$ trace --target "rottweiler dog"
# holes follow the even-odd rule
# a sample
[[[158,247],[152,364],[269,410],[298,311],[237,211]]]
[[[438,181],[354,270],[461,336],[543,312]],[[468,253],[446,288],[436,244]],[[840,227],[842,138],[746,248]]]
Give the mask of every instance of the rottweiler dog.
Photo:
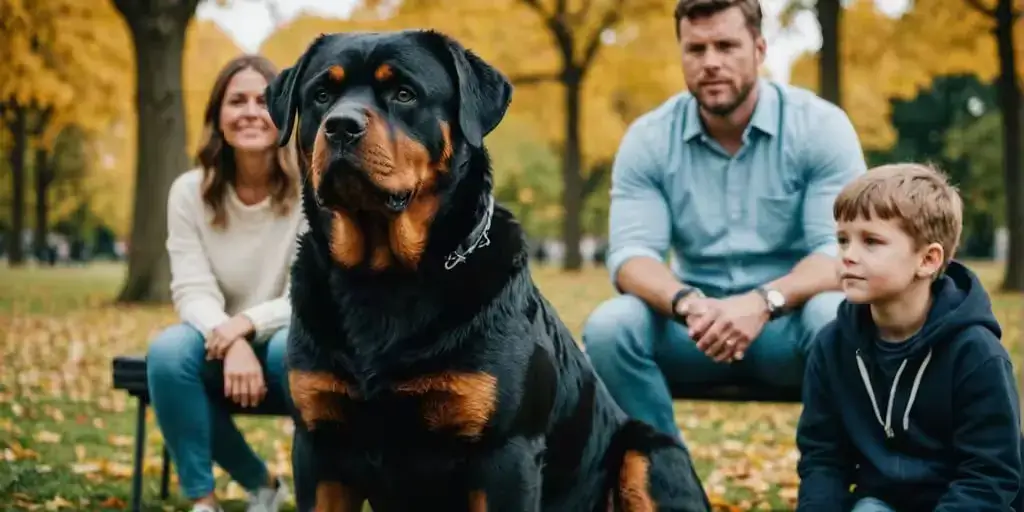
[[[494,202],[491,164],[482,139],[503,120],[513,89],[505,76],[449,36],[428,30],[320,35],[292,67],[287,68],[266,88],[267,105],[284,145],[295,131],[304,174],[302,207],[309,223],[291,273],[293,312],[287,357],[297,434],[313,451],[317,511],[359,511],[367,500],[375,511],[686,511],[709,510],[709,504],[684,443],[627,417],[612,399],[571,334],[531,279],[524,233],[510,212]]]

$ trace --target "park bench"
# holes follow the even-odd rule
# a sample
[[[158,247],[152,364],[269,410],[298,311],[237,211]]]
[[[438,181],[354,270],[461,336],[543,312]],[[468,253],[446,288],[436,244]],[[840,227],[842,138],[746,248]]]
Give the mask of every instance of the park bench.
[[[138,404],[134,450],[133,474],[131,488],[131,511],[136,512],[140,510],[142,493],[142,474],[144,458],[145,434],[146,427],[145,420],[146,409],[150,402],[146,374],[146,361],[144,355],[124,355],[113,358],[113,388],[125,391],[137,399]],[[778,387],[752,383],[731,383],[711,386],[694,386],[678,387],[671,389],[674,399],[687,400],[729,402],[756,402],[801,403],[800,387]],[[161,489],[160,497],[165,500],[168,495],[170,460],[168,450],[164,446],[162,458]],[[287,412],[252,409],[243,410],[239,407],[232,412],[238,414],[273,416],[284,416]]]
[[[146,356],[141,355],[123,355],[115,357],[112,364],[113,378],[113,387],[126,392],[137,400],[136,430],[135,434],[133,470],[131,489],[131,512],[141,511],[142,499],[142,479],[145,447],[146,427],[145,419],[150,400],[148,388]],[[237,415],[274,416],[287,416],[287,411],[261,407],[243,408],[231,402],[227,402],[230,413]],[[160,496],[163,501],[169,495],[170,461],[168,449],[164,446],[162,450],[162,464]]]

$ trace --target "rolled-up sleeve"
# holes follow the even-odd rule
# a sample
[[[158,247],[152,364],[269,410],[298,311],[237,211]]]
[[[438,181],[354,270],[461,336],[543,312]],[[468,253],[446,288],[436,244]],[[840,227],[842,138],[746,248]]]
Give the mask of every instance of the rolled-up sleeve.
[[[651,146],[645,139],[645,126],[634,124],[626,132],[615,157],[612,170],[609,223],[609,251],[607,263],[612,284],[617,286],[617,274],[621,266],[630,259],[641,256],[663,262],[670,243],[670,212],[661,184],[661,172],[651,154]]]
[[[822,253],[835,257],[839,253],[836,237],[836,224],[833,217],[833,207],[835,199],[844,186],[865,172],[867,167],[857,133],[846,113],[837,107],[829,105],[825,111],[815,113],[810,130],[806,133],[804,150],[806,157],[807,182],[802,217],[806,242],[811,253]]]

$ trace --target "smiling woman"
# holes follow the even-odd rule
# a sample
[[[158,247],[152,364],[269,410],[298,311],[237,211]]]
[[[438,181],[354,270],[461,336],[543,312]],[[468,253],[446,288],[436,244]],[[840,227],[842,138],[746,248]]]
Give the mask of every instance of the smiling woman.
[[[252,495],[249,512],[276,512],[287,494],[280,477],[270,474],[265,463],[254,453],[232,421],[229,407],[257,408],[270,412],[287,413],[288,393],[283,373],[288,321],[291,314],[288,273],[296,251],[296,238],[305,226],[299,202],[301,195],[293,147],[277,147],[278,132],[267,111],[263,91],[278,72],[263,56],[243,55],[229,62],[218,74],[205,110],[203,140],[197,156],[199,166],[182,174],[173,184],[168,198],[168,249],[172,274],[170,285],[173,301],[181,322],[161,332],[150,344],[147,361],[149,385],[156,417],[176,466],[184,495],[194,502],[193,512],[217,512],[212,463],[216,462]]]

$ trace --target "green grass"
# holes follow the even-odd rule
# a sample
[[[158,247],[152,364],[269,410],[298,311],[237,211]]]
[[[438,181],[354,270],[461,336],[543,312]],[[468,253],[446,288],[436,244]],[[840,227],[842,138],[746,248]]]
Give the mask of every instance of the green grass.
[[[0,297],[0,502],[15,510],[117,510],[129,503],[135,402],[111,387],[110,364],[115,354],[144,352],[147,341],[162,327],[177,320],[170,306],[123,307],[111,305],[123,278],[124,267],[114,264],[96,264],[85,268],[15,269],[0,267]],[[678,401],[675,412],[710,496],[723,510],[791,509],[798,482],[794,469],[798,456],[793,440],[799,405],[695,403]],[[549,268],[534,268],[537,282],[577,337],[589,311],[614,293],[604,271],[592,269],[568,275]],[[238,417],[239,427],[272,468],[289,475],[290,421],[283,418]],[[147,427],[144,491],[147,510],[188,510],[172,476],[171,499],[161,503],[158,498],[161,439],[150,410]],[[1024,303],[1019,295],[994,293],[992,300],[1015,358]],[[217,469],[219,495],[228,498],[227,510],[244,510],[243,492]],[[993,264],[973,263],[990,291],[999,284],[1002,269]]]

